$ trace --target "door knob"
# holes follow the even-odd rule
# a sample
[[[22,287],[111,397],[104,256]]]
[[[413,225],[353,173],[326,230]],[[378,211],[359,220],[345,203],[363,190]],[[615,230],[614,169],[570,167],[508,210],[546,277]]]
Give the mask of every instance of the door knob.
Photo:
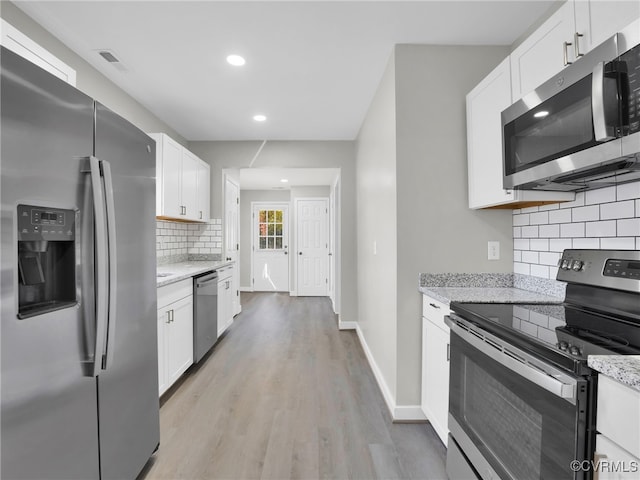
[[[302,255],[302,252],[299,252],[299,255]]]
[[[285,253],[283,254],[288,255],[288,252],[286,251],[283,252]]]
[[[228,261],[231,261],[233,259],[230,257],[226,257],[227,262]]]

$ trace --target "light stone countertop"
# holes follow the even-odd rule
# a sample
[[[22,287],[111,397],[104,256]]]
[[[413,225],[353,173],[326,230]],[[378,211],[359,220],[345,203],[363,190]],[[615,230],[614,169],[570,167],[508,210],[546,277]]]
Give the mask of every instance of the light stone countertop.
[[[563,298],[535,292],[513,287],[433,287],[423,286],[418,288],[421,293],[447,304],[454,302],[479,303],[532,303],[547,304],[551,303],[558,304],[563,302]]]
[[[602,374],[606,375],[621,383],[630,387],[640,392],[640,355],[588,355],[588,366],[596,370]]]
[[[167,264],[157,266],[157,273],[162,276],[157,276],[157,287],[163,286],[180,281],[211,270],[216,270],[234,263],[230,261],[186,261],[177,263]]]

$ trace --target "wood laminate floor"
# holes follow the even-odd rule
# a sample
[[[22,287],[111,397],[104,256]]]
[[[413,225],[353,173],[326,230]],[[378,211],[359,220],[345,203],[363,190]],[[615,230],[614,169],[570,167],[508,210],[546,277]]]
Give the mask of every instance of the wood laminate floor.
[[[354,331],[338,331],[337,322],[327,298],[294,297],[281,293],[242,293],[243,312],[236,317],[232,326],[200,364],[191,368],[177,385],[162,398],[160,411],[161,441],[159,450],[141,474],[139,479],[417,479],[444,479],[445,449],[429,424],[394,424]]]

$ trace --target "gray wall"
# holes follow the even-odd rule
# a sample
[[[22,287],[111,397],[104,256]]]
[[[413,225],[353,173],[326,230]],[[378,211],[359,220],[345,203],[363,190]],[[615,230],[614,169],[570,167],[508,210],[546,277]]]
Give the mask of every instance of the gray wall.
[[[420,404],[421,364],[421,297],[417,291],[418,274],[422,272],[512,272],[512,222],[510,210],[471,211],[468,207],[467,180],[465,95],[508,54],[508,47],[485,47],[398,45],[361,130],[357,142],[359,326],[397,406],[415,406]],[[486,261],[488,239],[501,241],[501,261]],[[377,254],[373,254],[373,240],[376,240]]]
[[[240,195],[240,288],[252,289],[251,266],[251,252],[252,220],[252,213],[251,202],[290,202],[290,190],[241,190]]]
[[[397,267],[398,377],[397,404],[420,404],[421,298],[415,291],[419,272],[443,273],[448,272],[512,272],[512,216],[510,210],[469,210],[468,205],[466,138],[466,94],[508,54],[508,47],[423,46],[401,45],[396,47],[397,207],[398,262]],[[501,245],[501,260],[487,261],[487,244],[488,240],[499,240]]]
[[[186,145],[185,139],[146,108],[118,87],[81,58],[10,2],[2,0],[0,14],[3,19],[65,63],[76,70],[76,87],[131,122],[145,132],[164,132],[182,144]]]
[[[357,321],[356,264],[356,229],[354,220],[356,216],[355,183],[355,163],[354,142],[348,141],[268,141],[253,164],[255,168],[273,167],[296,168],[339,168],[341,177],[341,190],[340,194],[341,210],[340,254],[342,259],[339,283],[340,287],[340,317],[342,321]],[[231,169],[248,168],[260,148],[262,141],[218,141],[214,142],[189,142],[189,149],[212,166],[212,218],[220,218],[222,213],[222,193],[216,193],[216,184],[221,188],[222,182],[222,169]]]

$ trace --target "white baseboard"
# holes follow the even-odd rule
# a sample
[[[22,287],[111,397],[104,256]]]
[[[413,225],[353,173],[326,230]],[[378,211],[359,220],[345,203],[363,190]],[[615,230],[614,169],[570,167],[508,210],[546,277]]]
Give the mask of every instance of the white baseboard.
[[[239,289],[242,292],[254,292],[253,287],[240,286]]]
[[[357,322],[351,321],[343,321],[339,320],[338,323],[339,330],[356,330],[358,325]]]
[[[291,290],[289,293],[291,297],[297,297],[297,291],[295,290]]]
[[[426,418],[419,405],[406,405],[397,406],[394,398],[369,348],[365,340],[359,325],[357,322],[342,322],[342,324],[348,324],[355,323],[357,335],[367,359],[376,379],[393,421],[402,422],[412,422],[425,421]]]

